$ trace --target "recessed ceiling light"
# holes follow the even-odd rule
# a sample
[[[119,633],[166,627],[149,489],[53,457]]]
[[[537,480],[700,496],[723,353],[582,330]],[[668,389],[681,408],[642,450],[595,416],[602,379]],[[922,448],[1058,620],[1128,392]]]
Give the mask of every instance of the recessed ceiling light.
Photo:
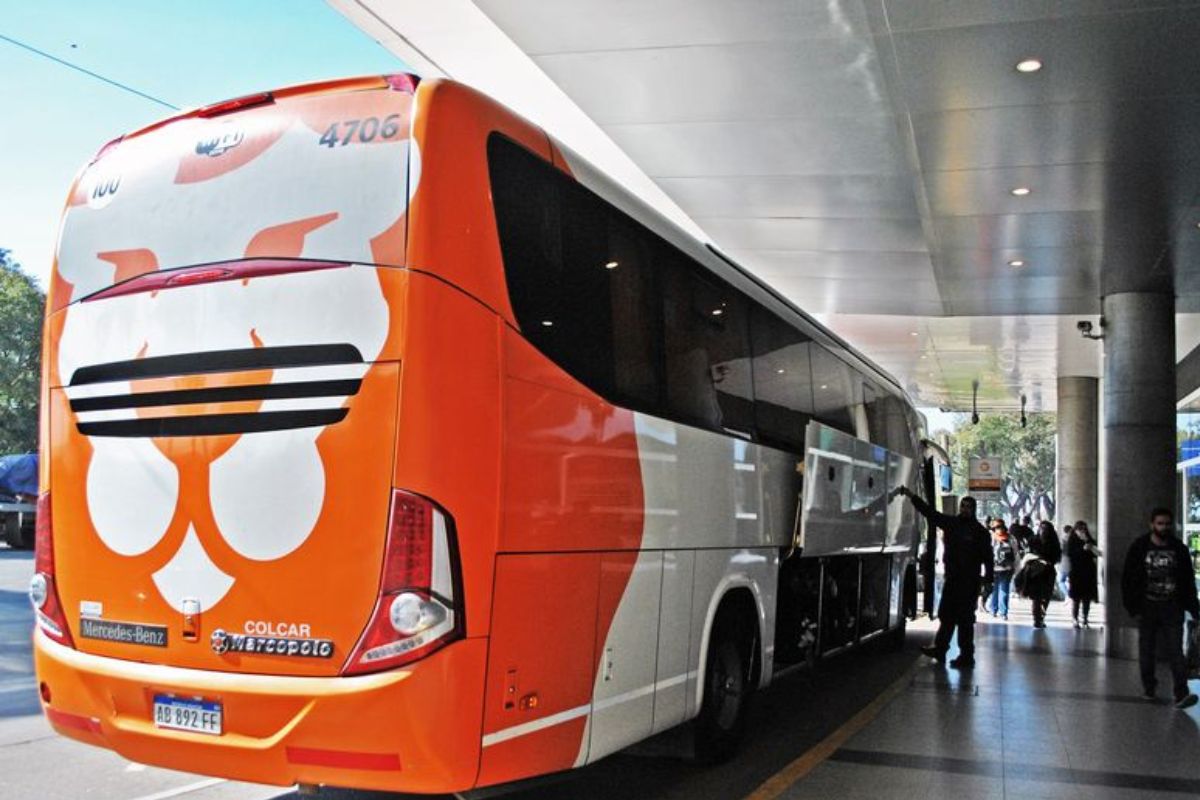
[[[824,390],[828,388],[829,387],[825,384],[821,384],[823,385],[820,385],[820,389]]]
[[[1017,268],[1025,266],[1026,262],[1022,259],[1013,259],[1008,261],[1008,265],[1011,267]]]
[[[911,333],[910,331],[910,336],[915,337],[916,337],[920,334],[916,331],[912,331]]]
[[[605,268],[611,270],[616,268],[619,266],[619,262],[614,260],[615,261],[610,261],[605,264]]]
[[[928,356],[926,355],[922,355],[921,354],[920,359],[924,360],[928,358]]]
[[[552,327],[554,323],[550,320],[543,320],[541,324],[545,327]]]
[[[777,374],[785,374],[785,369],[784,369],[781,368],[776,370]]]
[[[1016,187],[1010,190],[1010,192],[1012,195],[1020,197],[1029,195],[1031,192],[1030,188],[1024,186]]]
[[[1042,69],[1044,63],[1040,60],[1035,58],[1029,58],[1021,61],[1016,64],[1017,71],[1024,73],[1035,73]]]
[[[723,309],[719,308],[717,308],[712,310],[712,312],[711,312],[713,316],[719,316],[723,314]]]

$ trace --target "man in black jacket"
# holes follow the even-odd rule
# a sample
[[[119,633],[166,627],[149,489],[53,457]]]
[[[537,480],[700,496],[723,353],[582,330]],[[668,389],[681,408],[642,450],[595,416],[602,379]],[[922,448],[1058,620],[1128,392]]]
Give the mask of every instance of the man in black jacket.
[[[957,629],[960,656],[949,663],[956,669],[970,669],[974,667],[974,632],[976,604],[984,581],[990,586],[993,582],[993,556],[989,534],[976,517],[976,501],[967,495],[960,500],[958,516],[950,516],[937,511],[904,486],[895,491],[909,498],[917,511],[925,517],[931,525],[944,531],[943,545],[944,549],[945,579],[938,613],[940,624],[933,644],[922,648],[923,652],[941,662],[945,657],[952,637]]]
[[[1019,560],[1029,551],[1034,532],[1031,526],[1032,521],[1030,515],[1025,515],[1011,526],[1009,533],[1017,548],[1017,556]]]
[[[1190,554],[1186,546],[1173,536],[1173,514],[1165,508],[1156,508],[1151,512],[1151,531],[1133,541],[1126,557],[1122,579],[1122,597],[1125,608],[1137,620],[1139,629],[1139,663],[1145,698],[1154,699],[1156,695],[1155,657],[1160,639],[1169,654],[1173,683],[1175,705],[1181,709],[1197,704],[1197,696],[1188,690],[1187,669],[1182,647],[1184,612],[1190,612],[1194,618],[1200,618],[1200,610]]]

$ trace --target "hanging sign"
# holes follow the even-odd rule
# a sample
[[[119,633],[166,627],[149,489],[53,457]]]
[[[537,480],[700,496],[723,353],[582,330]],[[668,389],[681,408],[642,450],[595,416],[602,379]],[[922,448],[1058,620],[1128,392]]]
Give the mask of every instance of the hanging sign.
[[[973,457],[969,459],[968,478],[968,492],[973,495],[986,495],[999,493],[1001,488],[1001,460],[997,457]]]

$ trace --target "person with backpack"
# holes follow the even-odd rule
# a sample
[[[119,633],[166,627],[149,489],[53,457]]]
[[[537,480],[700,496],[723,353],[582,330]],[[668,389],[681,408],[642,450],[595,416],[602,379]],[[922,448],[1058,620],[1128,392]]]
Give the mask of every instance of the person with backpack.
[[[1014,522],[1010,530],[1010,537],[1017,551],[1018,559],[1022,558],[1029,551],[1030,543],[1034,537],[1034,532],[1030,526],[1031,522],[1031,517],[1026,515]]]
[[[991,598],[991,612],[993,616],[998,616],[1007,622],[1009,610],[1012,580],[1017,560],[1015,547],[1003,520],[996,520],[991,526],[993,538],[992,542],[994,582]]]
[[[1045,617],[1050,602],[1053,598],[1056,580],[1055,566],[1062,558],[1062,548],[1053,525],[1047,521],[1041,521],[1037,532],[1029,539],[1025,548],[1021,548],[1020,564],[1014,577],[1013,585],[1021,595],[1031,600],[1031,608],[1035,628],[1046,628]]]

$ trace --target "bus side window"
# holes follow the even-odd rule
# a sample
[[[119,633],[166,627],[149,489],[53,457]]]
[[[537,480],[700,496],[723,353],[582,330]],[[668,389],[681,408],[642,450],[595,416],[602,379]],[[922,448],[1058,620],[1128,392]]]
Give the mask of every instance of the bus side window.
[[[548,166],[532,153],[499,135],[493,135],[488,142],[492,194],[510,302],[522,333],[541,350],[554,357],[562,339],[551,335],[554,323],[561,318],[562,271],[563,267],[559,183]]]
[[[549,328],[549,335],[558,339],[559,345],[554,351],[558,356],[558,363],[576,378],[602,396],[612,398],[614,385],[613,350],[614,333],[610,295],[610,276],[604,265],[608,260],[608,231],[606,210],[601,201],[581,186],[568,183],[562,186],[561,234],[563,263],[558,317]]]
[[[662,306],[653,268],[653,245],[651,240],[619,212],[609,210],[607,246],[603,256],[603,270],[607,277],[608,289],[604,297],[608,301],[611,312],[611,327],[614,333],[612,354],[616,399],[624,404],[660,413],[662,389]]]
[[[753,401],[746,303],[743,296],[730,287],[705,279],[676,252],[667,252],[661,273],[664,277],[664,310],[667,406],[676,416],[718,431],[724,429],[748,433],[753,431]]]
[[[852,435],[856,431],[854,406],[861,401],[861,381],[856,373],[843,361],[820,345],[812,348],[813,393],[815,414],[821,422]]]
[[[759,434],[767,443],[774,443],[801,453],[805,446],[806,426],[813,413],[810,338],[765,309],[756,307],[752,311],[753,376],[755,399],[755,420]]]

